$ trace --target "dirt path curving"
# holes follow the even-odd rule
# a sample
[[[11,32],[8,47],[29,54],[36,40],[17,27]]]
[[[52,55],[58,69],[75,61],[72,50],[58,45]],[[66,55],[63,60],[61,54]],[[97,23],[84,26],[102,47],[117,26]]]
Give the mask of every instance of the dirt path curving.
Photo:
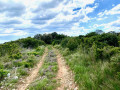
[[[45,49],[45,52],[43,56],[42,57],[42,58],[35,68],[31,71],[29,76],[24,79],[24,83],[20,83],[17,88],[17,90],[25,90],[28,86],[31,82],[32,83],[33,80],[37,77],[39,70],[41,67],[47,54],[47,49]]]
[[[55,50],[57,54],[57,60],[59,69],[58,72],[56,79],[57,77],[57,80],[60,80],[60,87],[59,87],[55,90],[78,90],[77,86],[74,82],[73,75],[68,66],[67,67],[63,58],[59,53],[57,50]]]

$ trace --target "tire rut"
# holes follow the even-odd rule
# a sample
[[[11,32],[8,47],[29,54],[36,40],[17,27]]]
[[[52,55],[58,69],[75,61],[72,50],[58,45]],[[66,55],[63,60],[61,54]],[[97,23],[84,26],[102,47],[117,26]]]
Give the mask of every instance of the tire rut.
[[[59,87],[55,90],[78,90],[77,86],[74,82],[74,77],[73,79],[74,76],[72,72],[71,72],[69,68],[66,64],[63,58],[59,53],[57,50],[55,50],[57,54],[57,55],[58,69],[59,67],[58,73],[56,78],[59,82],[60,83],[60,87]]]
[[[18,86],[16,90],[24,90],[28,87],[31,82],[32,84],[32,80],[33,82],[36,77],[37,77],[39,70],[40,69],[44,62],[44,60],[47,54],[47,50],[48,51],[46,47],[44,55],[43,54],[42,58],[35,68],[31,71],[29,76],[24,79],[24,83],[20,83]]]

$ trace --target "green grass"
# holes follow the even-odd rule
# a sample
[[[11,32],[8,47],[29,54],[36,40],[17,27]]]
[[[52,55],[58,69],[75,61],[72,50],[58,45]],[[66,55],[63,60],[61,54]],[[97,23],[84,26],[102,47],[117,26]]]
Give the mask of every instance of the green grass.
[[[62,53],[64,57],[66,61],[66,62],[69,66],[75,75],[74,80],[75,78],[75,83],[76,81],[78,85],[80,90],[120,90],[120,78],[119,80],[120,75],[120,66],[118,65],[119,66],[115,65],[120,63],[117,62],[120,60],[115,60],[115,58],[117,59],[119,55],[119,54],[115,56],[113,56],[115,61],[115,64],[112,62],[110,62],[106,60],[102,61],[103,60],[95,61],[95,59],[94,54],[91,52],[87,53],[81,48],[77,49],[77,51],[71,51],[71,52],[67,49],[59,47],[61,46],[56,46],[56,48],[57,48],[61,51],[61,55]],[[116,67],[118,67],[119,68],[117,71]]]
[[[49,46],[48,51],[49,49],[48,55],[47,55],[43,65],[39,72],[39,76],[37,78],[28,88],[30,90],[55,90],[55,89],[58,85],[56,79],[54,79],[56,76],[56,72],[57,74],[58,68],[56,58],[56,56],[55,56],[53,51],[52,50],[51,46]],[[54,57],[50,57],[51,53],[49,52],[52,52],[52,54]]]
[[[0,70],[3,70],[0,73],[0,78],[3,78],[0,81],[0,87],[3,87],[3,89],[14,89],[16,87],[17,83],[18,82],[20,78],[27,76],[30,68],[33,68],[40,60],[40,59],[44,52],[45,48],[44,46],[40,46],[37,48],[41,48],[39,50],[33,49],[29,49],[21,48],[20,50],[21,54],[19,55],[15,54],[18,55],[14,57],[16,58],[11,58],[10,55],[6,54],[6,55],[0,57]],[[9,72],[10,73],[10,77],[7,76],[8,73]],[[18,78],[18,79],[14,79],[15,76],[19,77]],[[36,54],[34,53],[38,53],[38,57]],[[27,54],[30,53],[32,54]],[[8,72],[6,72],[7,70]]]

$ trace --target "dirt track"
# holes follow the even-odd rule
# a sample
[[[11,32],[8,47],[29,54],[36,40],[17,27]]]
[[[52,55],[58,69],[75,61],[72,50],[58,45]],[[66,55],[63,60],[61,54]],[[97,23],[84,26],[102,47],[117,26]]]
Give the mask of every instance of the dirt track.
[[[59,70],[58,71],[56,79],[57,79],[57,80],[60,84],[60,86],[55,90],[78,90],[78,89],[75,83],[74,82],[73,75],[68,66],[67,67],[64,60],[57,50],[54,51],[56,51],[58,66]],[[17,90],[25,90],[30,84],[31,83],[32,83],[37,76],[39,71],[39,70],[44,62],[45,56],[46,58],[47,52],[49,50],[45,49],[45,52],[43,56],[42,57],[42,58],[35,68],[31,71],[29,76],[22,80],[24,80],[24,84],[23,82],[20,82],[17,88]]]
[[[57,53],[57,60],[59,69],[58,72],[57,77],[56,77],[59,82],[60,79],[60,87],[57,88],[57,90],[78,90],[78,89],[74,82],[73,75],[68,66],[66,66],[65,62],[61,55],[60,55],[58,51],[56,51]]]
[[[41,67],[47,54],[47,49],[45,49],[45,52],[43,56],[42,57],[42,58],[35,68],[31,71],[29,76],[24,79],[24,83],[19,83],[18,88],[17,86],[17,90],[25,90],[28,86],[31,82],[32,83],[33,80],[37,77],[39,70]]]

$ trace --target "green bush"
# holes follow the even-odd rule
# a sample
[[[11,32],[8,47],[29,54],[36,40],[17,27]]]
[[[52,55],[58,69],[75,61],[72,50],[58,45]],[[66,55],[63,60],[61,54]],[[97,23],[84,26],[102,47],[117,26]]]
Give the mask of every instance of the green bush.
[[[58,49],[62,49],[61,45],[55,45],[54,47]]]
[[[96,57],[96,60],[100,59],[103,60],[110,60],[110,59],[112,56],[118,54],[116,53],[120,53],[120,48],[119,47],[115,47],[107,46],[108,47],[100,48],[102,49],[98,48],[96,50],[96,55],[95,53]]]
[[[40,51],[42,48],[40,46],[36,48],[36,51]]]
[[[103,33],[105,34],[100,35],[99,40],[97,41],[105,43],[111,46],[118,46],[118,38],[116,34],[107,33]]]
[[[35,55],[35,56],[40,54],[37,52],[30,52],[26,54],[31,55]]]
[[[19,67],[23,65],[23,62],[19,61],[17,61],[17,60],[13,62],[13,64],[15,67]]]
[[[29,68],[33,67],[33,64],[26,62],[25,61],[24,66],[25,68]]]
[[[75,50],[78,46],[79,45],[76,39],[71,39],[73,38],[69,39],[68,44],[67,42],[67,47],[71,50]]]
[[[35,64],[37,64],[37,60],[33,57],[35,56],[31,56],[25,63],[24,61],[24,67],[26,68],[30,68],[34,67]]]
[[[61,45],[61,46],[65,48],[66,47],[70,49],[68,50],[75,50],[78,46],[79,45],[78,40],[80,39],[74,38],[66,38],[62,40]]]
[[[112,57],[111,60],[112,64],[115,69],[116,72],[120,72],[120,57],[118,53],[117,55]]]
[[[62,40],[61,45],[62,47],[66,47],[69,40],[69,38],[66,38]]]
[[[7,70],[0,69],[0,80],[1,80],[5,77],[7,76],[8,72]]]
[[[63,56],[68,56],[66,55],[70,54],[70,52],[69,48],[65,48],[63,52]]]
[[[20,50],[19,49],[19,45],[15,43],[12,43],[8,42],[10,43],[1,44],[0,47],[0,56],[5,56],[6,54],[10,55],[18,53]]]
[[[35,48],[41,45],[45,45],[44,41],[39,40],[29,37],[28,38],[22,39],[21,40],[22,43],[24,48]]]
[[[120,48],[118,47],[112,47],[114,48],[110,49],[110,54],[111,56],[116,54],[119,53],[120,53]]]
[[[59,40],[54,40],[52,43],[52,45],[60,44],[61,41]]]
[[[120,48],[120,41],[118,41],[119,45]]]
[[[22,58],[22,55],[19,51],[17,54],[13,54],[9,56],[9,58],[14,59],[18,59]]]
[[[0,69],[3,69],[4,67],[0,62]]]

